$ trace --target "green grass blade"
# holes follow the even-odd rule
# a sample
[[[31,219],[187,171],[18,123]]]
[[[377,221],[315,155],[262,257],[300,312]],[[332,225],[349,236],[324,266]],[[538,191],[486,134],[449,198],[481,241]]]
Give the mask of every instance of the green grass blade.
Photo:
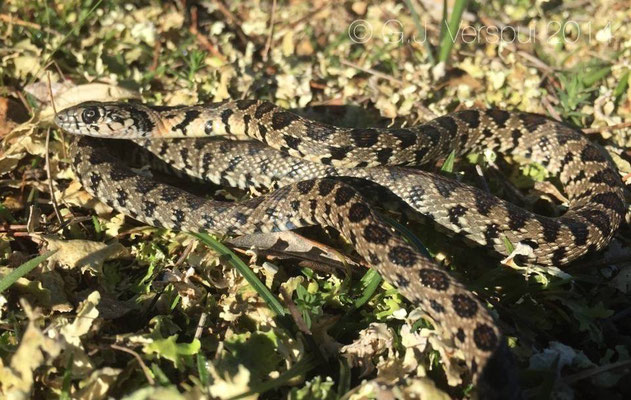
[[[438,61],[441,62],[446,62],[453,47],[456,38],[463,12],[467,8],[468,0],[456,0],[454,4],[448,24],[446,23],[446,19],[442,21],[442,26],[446,25],[444,32],[441,38]]]
[[[338,384],[337,395],[338,393],[338,398],[342,398],[351,388],[351,370],[346,359],[341,357],[338,359],[339,365],[339,379],[337,380]]]
[[[62,390],[59,397],[60,400],[70,400],[72,397],[70,393],[71,391],[71,385],[73,376],[72,371],[73,371],[72,366],[74,357],[71,353],[66,363],[66,368],[63,374],[62,386]]]
[[[368,302],[378,288],[383,278],[381,276],[376,270],[370,269],[361,279],[361,285],[363,288],[362,294],[359,298],[355,300],[354,305],[355,309],[358,309]],[[394,229],[402,235],[406,240],[427,257],[431,259],[431,256],[420,240],[406,227],[394,219],[387,216],[381,216],[385,221],[394,227]]]
[[[441,172],[453,173],[454,164],[455,156],[455,151],[452,151],[447,158],[443,164],[441,168]]]
[[[21,265],[0,280],[0,294],[7,289],[12,285],[20,278],[26,275],[41,263],[47,259],[54,254],[58,250],[53,250],[34,258]]]
[[[611,66],[607,66],[596,69],[588,74],[583,78],[583,84],[587,87],[591,87],[597,82],[609,75],[611,71]]]
[[[152,363],[151,366],[151,371],[154,375],[156,379],[156,380],[160,386],[167,386],[171,385],[171,383],[169,379],[165,373],[156,363]]]
[[[199,377],[200,381],[205,388],[210,384],[211,379],[208,372],[206,365],[207,364],[207,360],[203,353],[197,353],[196,361],[198,372]]]
[[[433,64],[435,64],[435,59],[431,45],[431,44],[427,37],[427,33],[419,18],[418,14],[414,8],[410,0],[405,0],[405,3],[413,19],[415,25],[419,33],[423,33],[423,39],[422,41],[427,51],[429,60]]]
[[[13,215],[11,213],[8,208],[7,208],[2,204],[0,204],[0,218],[2,218],[6,219],[9,223],[13,224],[17,223],[17,221]]]
[[[389,224],[393,226],[395,230],[401,234],[404,238],[407,241],[411,244],[418,250],[426,256],[426,257],[431,258],[430,254],[418,237],[405,226],[396,220],[388,216],[383,215],[382,218]]]
[[[448,14],[448,4],[447,0],[443,0],[443,4],[442,15],[440,21],[440,28],[438,41],[440,45],[442,42],[445,34],[447,22]]]
[[[360,280],[362,288],[363,286],[362,294],[359,298],[355,300],[354,305],[353,305],[355,309],[358,309],[368,302],[378,288],[383,278],[381,276],[375,269],[369,269]]]
[[[49,62],[55,54],[65,43],[72,34],[79,31],[88,18],[101,4],[103,0],[98,0],[90,9],[88,12],[81,17],[73,29],[70,30],[61,40],[51,52],[40,66],[36,73],[33,74],[28,82],[27,86],[33,83],[37,79],[39,78],[39,75],[43,68],[47,66]]]
[[[200,233],[192,233],[192,235],[200,240],[207,246],[214,250],[222,256],[226,257],[229,264],[236,268],[246,280],[264,300],[273,312],[279,316],[286,316],[286,311],[280,302],[260,280],[252,270],[238,257],[228,248],[224,245],[216,240],[211,235]]]
[[[512,254],[515,248],[511,241],[504,235],[502,235],[503,244],[504,244],[507,254]]]
[[[613,92],[614,97],[617,99],[625,93],[627,89],[629,82],[629,78],[630,72],[631,71],[627,70],[622,77],[616,86],[616,87]]]

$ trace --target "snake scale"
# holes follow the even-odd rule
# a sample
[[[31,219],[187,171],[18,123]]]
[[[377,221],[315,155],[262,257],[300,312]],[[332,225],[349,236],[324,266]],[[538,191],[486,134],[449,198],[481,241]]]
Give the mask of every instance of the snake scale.
[[[572,128],[540,115],[495,109],[459,111],[410,128],[342,128],[309,120],[264,101],[242,100],[196,106],[180,107],[161,107],[132,103],[84,103],[57,113],[55,123],[65,131],[74,134],[71,153],[73,168],[86,190],[114,208],[148,224],[176,230],[234,235],[293,229],[313,225],[332,226],[342,233],[362,256],[415,305],[421,306],[461,351],[475,381],[484,374],[507,374],[498,355],[506,351],[499,329],[482,303],[435,262],[426,258],[389,228],[354,187],[330,177],[350,177],[368,180],[384,187],[436,223],[500,253],[506,253],[503,238],[530,247],[529,261],[544,265],[563,265],[587,253],[601,249],[609,242],[625,215],[622,181],[603,150]],[[538,215],[462,183],[427,172],[407,168],[444,157],[454,150],[460,155],[481,148],[520,156],[539,163],[558,176],[568,200],[566,214],[555,218]],[[193,176],[219,183],[237,186],[280,187],[268,194],[236,203],[208,200],[134,173],[108,153],[106,142],[85,137],[132,139],[175,167]],[[192,138],[226,136],[240,141],[200,140]]]

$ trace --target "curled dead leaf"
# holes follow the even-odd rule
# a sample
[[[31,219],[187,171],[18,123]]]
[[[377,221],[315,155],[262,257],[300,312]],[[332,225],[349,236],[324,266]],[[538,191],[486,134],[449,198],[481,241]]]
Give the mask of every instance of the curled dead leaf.
[[[0,391],[6,399],[26,399],[31,398],[31,391],[34,381],[34,371],[41,366],[51,362],[60,354],[63,349],[63,345],[61,341],[51,338],[43,333],[38,327],[37,321],[41,316],[37,310],[34,310],[23,300],[22,305],[26,313],[29,317],[29,323],[22,337],[18,348],[10,359],[9,366],[4,366],[0,358]]]
[[[85,240],[61,240],[48,236],[42,237],[48,243],[47,247],[51,250],[59,250],[50,259],[63,266],[70,268],[81,268],[82,272],[89,271],[94,274],[102,274],[102,266],[105,261],[128,255],[127,249],[119,243],[115,242],[108,244]]]

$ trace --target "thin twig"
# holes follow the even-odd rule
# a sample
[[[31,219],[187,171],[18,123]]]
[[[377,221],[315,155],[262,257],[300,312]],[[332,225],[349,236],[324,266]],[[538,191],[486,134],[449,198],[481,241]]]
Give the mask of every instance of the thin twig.
[[[241,25],[243,22],[232,13],[228,7],[224,4],[222,0],[215,0],[215,2],[214,2],[221,13],[234,24]]]
[[[287,307],[299,330],[305,334],[312,335],[312,333],[309,329],[298,308],[294,302],[289,292],[285,287],[281,287],[280,289],[284,302]]]
[[[552,118],[556,119],[557,121],[561,121],[562,119],[560,115],[555,109],[548,98],[549,97],[543,97],[541,101]]]
[[[45,170],[46,168],[48,186],[52,205],[59,223],[62,224],[63,222],[61,215],[59,211],[58,206],[56,199],[50,166],[49,148],[50,138],[50,129],[47,129],[45,149],[46,150],[45,165]]]
[[[631,366],[631,360],[625,360],[618,362],[596,367],[565,377],[563,380],[566,384],[571,384],[580,380],[594,376],[610,370],[619,368],[624,367]]]
[[[155,382],[153,378],[149,369],[144,362],[137,352],[134,351],[125,347],[119,346],[113,343],[110,347],[116,350],[122,351],[132,355],[138,362],[146,378],[150,385],[155,385]]]
[[[196,242],[192,241],[189,244],[182,253],[174,265],[174,267],[177,267],[183,263],[191,252]]]
[[[357,69],[362,71],[376,76],[399,84],[400,85],[405,85],[405,82],[403,81],[375,70],[370,68],[365,68],[344,59],[341,59],[340,62],[344,65]]]
[[[488,185],[484,176],[484,173],[481,166],[478,164],[476,164],[475,169],[479,179],[477,180],[479,181],[482,188],[485,192],[490,193],[490,190]]]
[[[22,20],[12,15],[0,14],[0,21],[6,22],[6,23],[25,27],[42,31],[56,35],[61,35],[61,33],[52,29],[47,27],[43,27],[39,24]]]
[[[54,60],[53,60],[49,63],[52,64],[54,66],[61,79],[62,83],[66,81],[66,77],[58,63]]]
[[[533,66],[537,68],[545,73],[550,74],[555,74],[556,69],[546,64],[541,60],[535,56],[531,54],[524,51],[517,51],[516,54],[529,61],[533,64]]]
[[[158,38],[155,42],[153,51],[152,62],[150,66],[149,67],[149,71],[155,71],[157,68],[159,64],[159,57],[161,49],[161,42]]]
[[[627,128],[631,127],[631,121],[630,121],[622,123],[608,126],[605,126],[593,128],[583,129],[583,132],[587,134],[601,133],[603,132],[610,131]]]
[[[29,114],[31,115],[33,114],[33,110],[32,108],[26,99],[24,95],[21,91],[16,91],[14,92],[13,92],[20,100]]]
[[[58,220],[59,224],[63,224],[63,220],[59,211],[58,205],[56,199],[52,177],[50,165],[49,148],[50,142],[50,127],[46,132],[45,155],[45,167],[47,176],[47,180],[50,194],[51,200],[55,214]],[[48,73],[47,76],[48,89],[50,98],[55,116],[57,113],[52,93],[52,88],[51,84],[50,73]]]
[[[248,38],[241,27],[243,22],[233,14],[227,6],[220,0],[214,0],[218,10],[224,15],[228,21],[232,23],[234,31],[235,31],[238,38],[244,46],[248,43],[249,39]]]
[[[274,30],[275,19],[276,9],[276,0],[273,0],[271,13],[270,20],[270,24],[268,36],[262,55],[262,57],[263,61],[267,61],[272,42],[272,38]]]
[[[26,232],[28,227],[24,224],[20,225],[19,224],[7,225],[3,224],[1,225],[0,226],[0,232]]]
[[[81,224],[86,221],[92,220],[92,216],[86,216],[82,217],[74,217],[71,219],[66,221],[62,224],[55,228],[50,230],[51,233],[55,232],[59,232],[67,227],[77,224]]]
[[[33,239],[33,235],[38,233],[37,232],[29,233],[31,232],[21,231],[0,231],[9,237],[17,238],[18,237],[23,237]]]
[[[196,328],[196,331],[194,337],[195,339],[199,339],[202,336],[204,327],[205,326],[208,315],[208,313],[206,312],[202,312]]]
[[[225,62],[226,59],[217,49],[210,41],[209,39],[200,32],[199,32],[197,28],[198,18],[197,8],[192,6],[191,11],[191,24],[189,28],[189,32],[195,36],[200,44],[207,50],[216,57]]]
[[[289,26],[290,29],[294,29],[295,27],[303,22],[307,21],[311,21],[312,17],[313,17],[325,8],[332,4],[332,3],[328,2],[324,2],[321,6],[309,12],[305,15],[295,21],[290,23]]]

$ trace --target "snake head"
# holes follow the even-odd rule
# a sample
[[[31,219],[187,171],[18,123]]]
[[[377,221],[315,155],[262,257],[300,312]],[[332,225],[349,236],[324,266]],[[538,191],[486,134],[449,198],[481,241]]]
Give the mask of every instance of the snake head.
[[[109,102],[85,102],[73,107],[67,108],[57,113],[54,119],[55,124],[65,131],[72,134],[98,137],[103,138],[123,138],[132,139],[145,137],[156,126],[150,109],[139,105],[133,105],[125,103]]]

